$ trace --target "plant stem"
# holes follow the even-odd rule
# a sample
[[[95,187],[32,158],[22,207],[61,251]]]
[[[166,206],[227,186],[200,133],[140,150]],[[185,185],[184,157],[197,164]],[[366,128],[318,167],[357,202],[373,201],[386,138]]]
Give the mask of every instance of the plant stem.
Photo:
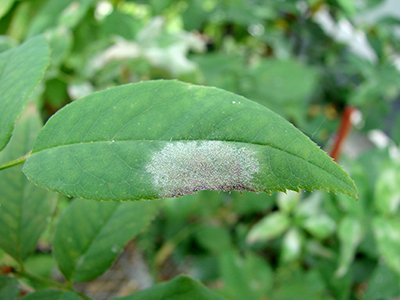
[[[352,126],[351,118],[352,114],[356,111],[356,108],[352,106],[346,106],[344,111],[342,115],[340,127],[336,135],[336,137],[334,143],[333,148],[330,155],[335,161],[338,161],[345,141],[347,137],[351,130]]]
[[[1,164],[0,165],[0,170],[1,170],[12,167],[17,165],[22,164],[26,161],[26,159],[29,154],[29,153],[26,154],[14,160]]]
[[[194,225],[190,225],[185,227],[181,230],[174,236],[168,241],[164,243],[158,252],[155,258],[155,265],[157,266],[161,266],[165,261],[172,253],[178,244],[184,240],[193,231]]]

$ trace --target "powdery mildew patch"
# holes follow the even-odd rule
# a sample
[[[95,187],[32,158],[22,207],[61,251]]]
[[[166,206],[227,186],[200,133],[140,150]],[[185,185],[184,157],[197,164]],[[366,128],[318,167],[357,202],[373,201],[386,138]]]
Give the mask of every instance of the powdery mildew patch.
[[[196,191],[203,190],[221,190],[225,191],[236,190],[240,191],[244,190],[253,191],[256,185],[252,183],[253,177],[259,170],[259,163],[255,156],[255,152],[244,147],[238,148],[226,142],[216,141],[189,141],[187,142],[171,142],[159,151],[155,153],[149,163],[146,167],[146,171],[152,174],[155,188],[160,191],[160,197],[172,197],[191,194]]]

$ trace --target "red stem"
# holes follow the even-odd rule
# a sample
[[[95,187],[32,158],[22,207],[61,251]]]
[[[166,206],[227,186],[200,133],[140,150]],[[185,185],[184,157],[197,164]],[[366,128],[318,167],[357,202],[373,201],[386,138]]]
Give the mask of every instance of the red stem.
[[[340,126],[336,135],[333,147],[330,155],[336,162],[340,158],[341,152],[345,141],[352,128],[351,116],[356,110],[357,109],[353,106],[346,106],[342,114]]]

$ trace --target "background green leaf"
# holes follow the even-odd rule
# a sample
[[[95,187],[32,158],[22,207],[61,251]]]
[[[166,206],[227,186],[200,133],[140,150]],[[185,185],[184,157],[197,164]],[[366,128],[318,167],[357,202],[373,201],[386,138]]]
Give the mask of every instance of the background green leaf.
[[[30,294],[23,298],[23,300],[75,300],[80,300],[81,298],[77,296],[77,295],[73,293],[68,291],[50,290],[41,290]]]
[[[288,216],[280,212],[275,212],[266,216],[251,228],[250,232],[248,233],[247,240],[248,243],[260,242],[267,241],[283,234],[288,228],[290,224],[290,220]]]
[[[291,262],[297,260],[300,256],[302,249],[302,248],[304,241],[304,237],[299,230],[295,227],[294,227],[284,234],[282,245],[281,256],[280,258],[283,263],[286,263]]]
[[[51,213],[54,201],[55,194],[51,193],[36,186],[31,182],[28,181],[22,172],[22,166],[14,166],[16,167],[0,171],[0,247],[21,263],[35,248],[38,240],[48,223],[47,219]],[[26,154],[31,148],[37,134],[42,126],[42,122],[35,106],[31,104],[27,108],[15,126],[14,134],[6,148],[0,154],[0,163],[6,162],[16,157]]]
[[[192,279],[186,276],[176,276],[173,280],[166,282],[158,284],[149,289],[137,292],[129,296],[120,298],[113,298],[113,300],[162,300],[166,299],[173,300],[223,300],[226,299],[209,290],[203,285],[199,282]]]
[[[203,247],[211,252],[216,254],[225,252],[230,250],[232,246],[229,233],[227,229],[222,227],[207,225],[204,224],[199,226],[196,231],[196,236],[198,241]]]
[[[39,12],[33,19],[30,25],[27,35],[29,37],[39,34],[45,31],[46,29],[55,27],[58,25],[63,25],[69,27],[73,27],[83,18],[89,7],[93,4],[94,0],[83,0],[78,2],[71,0],[48,0],[41,8]]]
[[[363,299],[367,300],[368,299],[393,299],[400,296],[400,277],[398,273],[396,273],[385,264],[380,263],[376,268],[372,274],[368,282],[368,287],[364,295]]]
[[[357,198],[357,189],[349,176],[309,139],[285,120],[259,104],[222,90],[174,81],[149,81],[113,88],[90,95],[72,103],[55,114],[42,129],[24,166],[24,171],[28,178],[40,186],[68,195],[86,199],[103,200],[124,200],[153,199],[190,194],[199,190],[247,190],[267,192],[306,189],[323,189],[344,193]]]
[[[13,4],[14,4],[15,0],[2,0],[0,4],[0,19],[6,14]]]
[[[301,224],[304,229],[317,238],[322,239],[324,239],[328,237],[334,232],[336,228],[336,224],[335,221],[325,214],[321,214],[319,215],[315,215],[308,218]]]
[[[300,200],[301,196],[299,193],[293,192],[289,192],[287,193],[279,193],[277,196],[277,204],[280,210],[281,211],[286,214],[290,214],[297,206]]]
[[[314,269],[307,272],[295,265],[290,265],[290,267],[278,269],[274,291],[269,295],[270,299],[277,300],[287,300],[291,299],[302,300],[333,300],[333,297],[328,294],[325,289],[325,284],[317,270]]]
[[[338,235],[340,242],[340,252],[339,265],[337,270],[336,275],[340,277],[344,275],[348,270],[351,263],[353,262],[356,251],[359,244],[361,242],[364,235],[363,229],[360,221],[352,216],[347,216],[341,220],[338,227]]]
[[[49,62],[50,50],[44,36],[37,36],[25,42],[18,47],[7,51],[0,54],[0,150],[4,148],[10,138],[16,120],[22,111],[25,104],[31,94],[40,81]]]
[[[400,275],[400,258],[398,254],[400,250],[400,221],[397,219],[390,219],[382,217],[375,217],[372,224],[377,245],[380,252],[382,256],[385,260],[388,265]]]
[[[226,298],[238,300],[245,299],[254,300],[261,299],[263,296],[268,294],[273,285],[273,281],[272,270],[268,263],[255,254],[249,251],[248,250],[243,258],[236,250],[231,248],[223,252],[219,257],[219,267],[224,284],[221,292]]]
[[[257,66],[250,71],[248,86],[245,93],[245,96],[258,102],[266,105],[279,114],[290,120],[295,120],[301,123],[303,122],[302,117],[308,107],[307,103],[313,90],[315,89],[317,84],[318,72],[310,66],[306,66],[298,60],[291,59],[285,60],[267,59],[263,59]]]
[[[56,228],[53,246],[56,260],[61,271],[67,279],[78,282],[92,279],[100,275],[108,269],[123,249],[127,242],[145,229],[149,223],[154,218],[159,206],[160,202],[153,201],[153,202],[144,201],[119,203],[117,202],[98,202],[76,199],[68,208],[60,220]]]
[[[17,279],[13,277],[5,276],[0,275],[0,299],[3,300],[15,300],[17,297],[19,293],[19,284]]]
[[[377,179],[375,187],[375,192],[374,201],[376,209],[383,215],[394,215],[397,213],[400,203],[400,167],[396,164],[392,164],[389,168],[385,168]]]

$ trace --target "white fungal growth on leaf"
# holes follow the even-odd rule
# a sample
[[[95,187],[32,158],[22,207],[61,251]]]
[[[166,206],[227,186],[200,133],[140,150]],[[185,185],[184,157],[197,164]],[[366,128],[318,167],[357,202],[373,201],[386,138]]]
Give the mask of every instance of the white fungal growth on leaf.
[[[189,141],[187,142],[170,142],[163,148],[155,153],[149,163],[146,167],[146,171],[153,175],[154,185],[156,189],[160,190],[160,197],[172,197],[191,194],[196,191],[203,190],[220,190],[227,191],[236,190],[240,191],[244,190],[255,191],[255,185],[252,181],[254,176],[259,170],[259,163],[255,156],[255,152],[249,149],[236,147],[227,142],[213,141]]]

